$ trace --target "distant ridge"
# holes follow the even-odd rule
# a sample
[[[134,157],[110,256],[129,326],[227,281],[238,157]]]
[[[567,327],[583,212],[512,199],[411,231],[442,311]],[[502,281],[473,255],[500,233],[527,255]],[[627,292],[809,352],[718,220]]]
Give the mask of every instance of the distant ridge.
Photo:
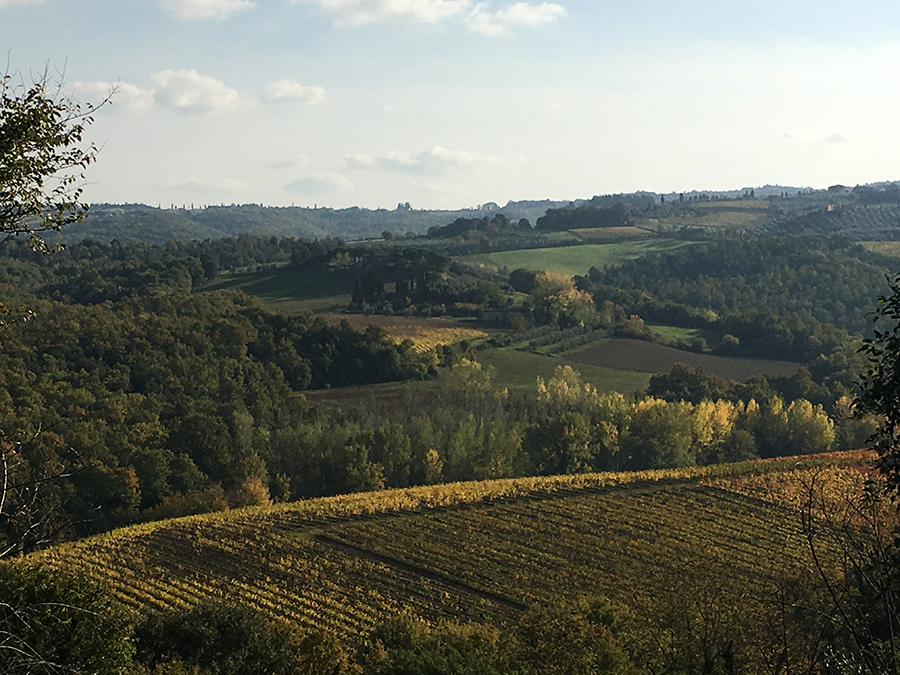
[[[728,190],[698,190],[665,192],[639,191],[628,193],[603,194],[571,200],[531,200],[509,201],[503,206],[491,201],[471,208],[451,210],[418,210],[405,203],[395,209],[282,207],[264,206],[259,204],[192,206],[164,208],[138,204],[93,204],[84,222],[67,226],[61,233],[48,233],[47,240],[74,243],[84,240],[160,243],[173,239],[185,241],[211,239],[248,234],[318,239],[329,237],[351,241],[381,237],[386,231],[396,235],[424,235],[431,227],[448,225],[459,218],[478,218],[501,212],[514,223],[525,217],[532,225],[550,209],[587,204],[606,206],[622,201],[634,209],[644,209],[655,205],[743,199],[776,200],[792,206],[783,211],[779,230],[787,215],[791,218],[816,212],[834,202],[866,203],[896,200],[892,195],[900,190],[900,182],[884,181],[853,188],[837,185],[821,190],[804,187],[769,185]]]

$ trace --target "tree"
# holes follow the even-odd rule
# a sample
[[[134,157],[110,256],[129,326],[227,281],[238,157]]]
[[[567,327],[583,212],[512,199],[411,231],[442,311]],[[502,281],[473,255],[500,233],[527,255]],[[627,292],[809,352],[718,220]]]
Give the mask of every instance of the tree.
[[[83,135],[86,127],[93,121],[92,114],[99,106],[82,104],[62,92],[62,81],[54,82],[46,72],[29,86],[9,73],[0,75],[0,244],[17,235],[27,235],[33,249],[48,252],[52,251],[40,234],[84,219],[89,206],[80,202],[86,168],[96,160],[98,149],[94,144],[83,145]],[[23,443],[10,438],[0,429],[0,526],[4,538],[0,542],[0,556],[25,551],[58,531],[59,522],[46,507],[43,490],[56,479],[68,473],[70,465],[49,466],[27,462],[21,451]],[[23,321],[33,317],[33,312],[24,308],[9,308],[0,299],[0,324],[13,320]]]
[[[888,279],[891,295],[879,297],[879,305],[873,318],[876,325],[873,338],[865,340],[860,350],[869,360],[855,403],[859,414],[871,413],[883,420],[872,437],[879,454],[878,466],[886,477],[889,489],[895,493],[900,491],[900,275]]]
[[[531,295],[535,319],[542,324],[556,323],[563,325],[582,325],[595,323],[597,319],[593,298],[590,294],[575,287],[574,280],[570,276],[553,272],[546,271],[538,273],[535,277]]]
[[[62,82],[54,83],[46,73],[29,87],[9,74],[0,75],[0,233],[7,236],[27,235],[35,249],[46,252],[50,250],[39,234],[51,230],[58,231],[63,226],[84,220],[89,206],[80,202],[87,167],[96,160],[98,149],[93,143],[83,146],[84,129],[93,121],[93,113],[99,106],[82,104],[62,92]]]

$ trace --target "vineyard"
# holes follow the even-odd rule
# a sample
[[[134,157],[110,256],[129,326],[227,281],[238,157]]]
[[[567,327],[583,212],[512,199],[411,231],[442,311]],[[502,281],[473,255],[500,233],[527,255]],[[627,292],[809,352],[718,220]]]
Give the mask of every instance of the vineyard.
[[[583,595],[604,595],[639,608],[671,592],[674,584],[701,569],[709,584],[722,584],[748,606],[769,596],[780,574],[805,564],[807,553],[797,510],[787,495],[807,471],[828,468],[852,475],[869,457],[861,452],[806,458],[802,465],[791,459],[681,470],[521,479],[425,487],[337,497],[165,521],[125,529],[44,552],[37,557],[53,567],[76,569],[107,583],[121,601],[139,611],[193,604],[204,598],[221,596],[309,626],[327,627],[346,637],[355,636],[385,617],[406,610],[427,618],[504,621],[534,602]],[[763,484],[779,488],[761,491],[755,477],[777,474],[780,479]]]

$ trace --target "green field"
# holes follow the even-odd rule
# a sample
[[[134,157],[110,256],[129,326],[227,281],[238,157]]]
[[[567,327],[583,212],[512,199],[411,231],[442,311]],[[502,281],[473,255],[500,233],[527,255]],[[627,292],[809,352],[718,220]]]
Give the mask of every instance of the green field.
[[[868,241],[859,243],[868,250],[877,253],[895,258],[900,258],[900,242],[894,241]]]
[[[349,293],[352,288],[352,279],[348,274],[336,272],[323,266],[316,268],[308,267],[301,269],[287,265],[252,272],[224,275],[219,281],[201,290],[240,290],[250,295],[259,297],[267,305],[276,306],[290,306],[295,310],[304,309],[311,310],[310,306],[299,303],[313,303],[317,300],[327,300],[328,307],[341,299],[333,296],[342,296],[346,299],[343,304],[349,302]]]
[[[618,368],[646,373],[668,373],[675,363],[684,363],[696,368],[701,368],[707,373],[734,380],[745,380],[756,375],[779,376],[792,375],[801,364],[782,361],[716,356],[685,351],[659,344],[639,340],[625,339],[607,339],[565,352],[565,359],[576,364],[576,368],[587,367]]]
[[[551,271],[571,275],[585,275],[592,266],[599,269],[631,260],[653,253],[667,251],[692,243],[682,240],[657,238],[649,241],[633,241],[605,244],[590,244],[552,248],[516,250],[460,257],[463,262],[515,269],[522,268]]]
[[[677,342],[688,343],[693,340],[701,338],[707,339],[710,334],[702,329],[653,324],[646,324],[647,329],[665,343],[675,343]]]
[[[579,236],[583,242],[598,244],[623,242],[624,241],[644,240],[657,237],[655,232],[644,228],[629,226],[625,227],[611,227],[599,228],[577,229],[570,232]]]
[[[777,589],[780,577],[810,564],[799,512],[789,505],[813,466],[820,478],[858,476],[857,468],[869,455],[844,453],[803,460],[760,461],[692,469],[517,479],[432,486],[343,496],[150,523],[109,533],[30,556],[55,568],[74,569],[107,584],[116,598],[139,612],[190,605],[207,598],[223,598],[305,625],[331,629],[351,639],[388,616],[408,611],[431,620],[501,621],[521,612],[529,603],[558,601],[586,594],[607,596],[641,611],[669,598],[687,583],[704,584],[752,613]]]
[[[545,355],[508,347],[488,350],[478,353],[478,359],[482,365],[493,369],[493,381],[495,386],[534,391],[537,377],[541,377],[546,381],[552,377],[557,367],[568,363],[564,358]],[[574,367],[580,372],[583,380],[593,385],[600,391],[617,391],[627,395],[645,390],[649,382],[649,374],[633,370],[604,367],[587,364],[578,364]]]

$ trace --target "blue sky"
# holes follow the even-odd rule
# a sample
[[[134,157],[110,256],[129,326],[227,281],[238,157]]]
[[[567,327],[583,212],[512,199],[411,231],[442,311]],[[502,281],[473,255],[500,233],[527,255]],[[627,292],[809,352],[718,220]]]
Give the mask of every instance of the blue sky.
[[[896,121],[900,107],[900,6],[895,2],[663,2],[659,0],[526,2],[451,0],[0,0],[0,33],[12,72],[65,69],[66,88],[83,101],[97,101],[116,83],[113,104],[99,111],[89,135],[104,148],[90,172],[86,195],[94,201],[170,204],[247,203],[387,207],[408,201],[418,208],[455,208],[511,199],[571,199],[612,192],[647,190],[729,189],[775,183],[817,187],[899,179],[900,134]]]

